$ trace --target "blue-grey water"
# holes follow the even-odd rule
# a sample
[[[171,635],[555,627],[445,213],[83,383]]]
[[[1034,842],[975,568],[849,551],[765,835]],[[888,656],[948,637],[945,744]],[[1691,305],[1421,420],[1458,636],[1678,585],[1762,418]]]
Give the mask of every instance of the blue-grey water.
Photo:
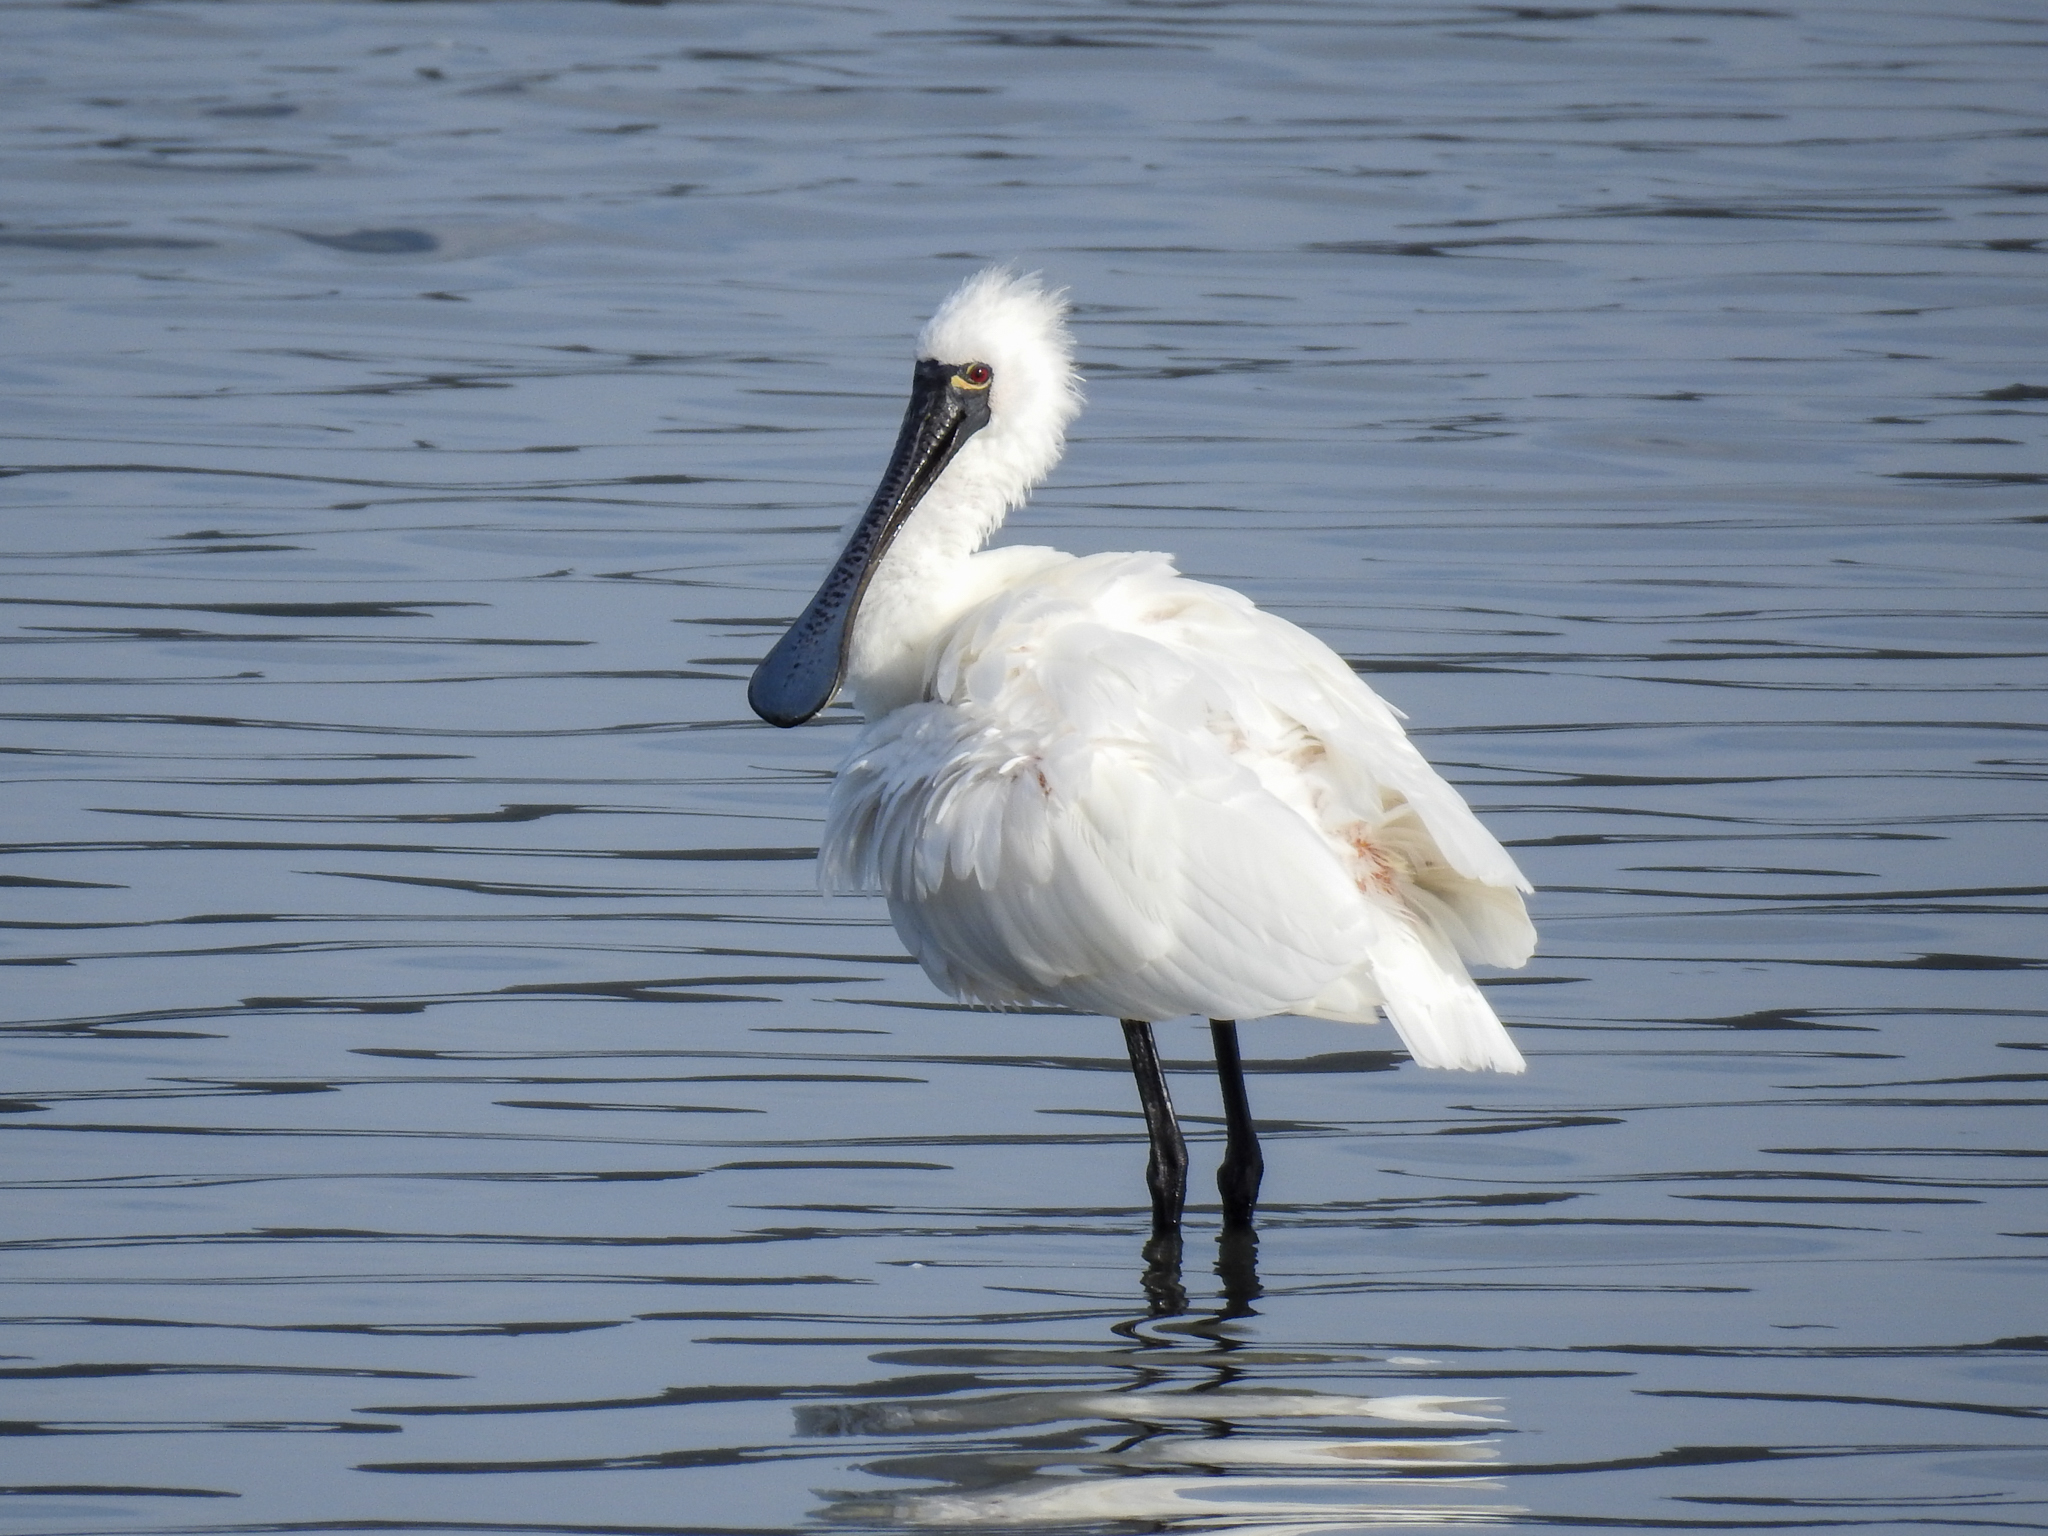
[[[5,607],[0,1525],[18,1532],[789,1532],[824,1528],[1302,1533],[1445,1523],[1716,1531],[2048,1526],[2048,1031],[2042,1028],[2048,361],[2048,11],[2022,0],[1523,5],[1430,0],[991,4],[46,3],[0,5],[0,605]],[[1091,402],[1062,470],[1004,536],[1081,550],[1161,547],[1323,634],[1385,693],[1538,883],[1539,959],[1489,984],[1533,1063],[1521,1079],[1418,1072],[1385,1030],[1281,1019],[1246,1028],[1270,1171],[1256,1256],[1219,1252],[1206,1183],[1221,1127],[1199,1023],[1161,1029],[1199,1170],[1181,1281],[1146,1267],[1142,1134],[1116,1028],[1100,1019],[959,1009],[907,964],[877,902],[813,893],[823,789],[854,717],[777,733],[746,713],[744,677],[812,587],[892,442],[919,320],[964,273],[1000,258],[1070,286]]]

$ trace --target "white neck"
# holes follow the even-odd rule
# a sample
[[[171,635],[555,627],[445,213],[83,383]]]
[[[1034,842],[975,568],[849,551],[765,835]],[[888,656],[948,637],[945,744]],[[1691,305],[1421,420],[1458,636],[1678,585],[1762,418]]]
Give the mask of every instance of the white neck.
[[[968,562],[1003,520],[1009,498],[982,474],[971,441],[903,524],[873,574],[855,620],[847,680],[857,707],[871,721],[927,696],[931,668],[946,632],[976,594],[967,576]]]
[[[847,680],[855,702],[870,722],[927,696],[935,664],[951,628],[982,593],[988,565],[975,563],[975,553],[1059,460],[1066,426],[1081,405],[1061,299],[1035,280],[992,268],[970,279],[942,306],[919,339],[918,357],[954,366],[985,365],[993,372],[985,424],[966,440],[918,506],[910,512],[872,576],[854,621]]]

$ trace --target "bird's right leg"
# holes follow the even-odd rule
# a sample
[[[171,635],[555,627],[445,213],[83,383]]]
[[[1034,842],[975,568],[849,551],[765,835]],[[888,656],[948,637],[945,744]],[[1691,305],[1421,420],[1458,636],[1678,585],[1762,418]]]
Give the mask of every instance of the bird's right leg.
[[[1145,1021],[1121,1020],[1122,1027],[1147,1126],[1151,1150],[1147,1168],[1147,1183],[1152,1197],[1154,1235],[1178,1233],[1185,1197],[1188,1161],[1186,1147],[1172,1107],[1151,1024]]]

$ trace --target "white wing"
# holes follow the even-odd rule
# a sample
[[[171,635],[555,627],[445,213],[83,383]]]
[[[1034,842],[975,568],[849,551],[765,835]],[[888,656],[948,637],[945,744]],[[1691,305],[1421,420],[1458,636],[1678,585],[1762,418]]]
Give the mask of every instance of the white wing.
[[[1048,1001],[1125,1018],[1245,1017],[1294,1012],[1365,1021],[1382,1005],[1422,1064],[1519,1070],[1522,1061],[1457,957],[1519,965],[1534,941],[1516,890],[1527,888],[1508,856],[1406,740],[1394,714],[1321,642],[1227,590],[1181,579],[1162,555],[1116,555],[1050,562],[968,612],[937,651],[925,702],[894,711],[872,724],[836,785],[824,847],[827,883],[883,889],[903,938],[940,987],[985,1002]]]

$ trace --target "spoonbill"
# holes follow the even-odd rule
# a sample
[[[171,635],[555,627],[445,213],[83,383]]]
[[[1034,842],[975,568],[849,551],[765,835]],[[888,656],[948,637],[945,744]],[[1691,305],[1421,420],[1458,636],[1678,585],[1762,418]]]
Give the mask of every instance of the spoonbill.
[[[1370,1024],[1382,1010],[1420,1066],[1519,1073],[1525,1063],[1465,965],[1522,966],[1536,942],[1521,896],[1531,888],[1508,854],[1405,736],[1396,714],[1323,642],[1230,589],[1185,578],[1163,553],[1068,554],[1044,547],[981,547],[1055,465],[1081,400],[1062,292],[996,267],[973,276],[943,303],[919,337],[908,408],[882,481],[813,599],[753,673],[748,701],[765,722],[791,728],[817,715],[847,683],[866,726],[832,789],[819,866],[827,888],[882,890],[899,937],[940,990],[985,1005],[1052,1004],[1120,1019],[1147,1127],[1154,1236],[1178,1232],[1188,1161],[1156,1047],[1153,1023],[1192,1014],[1209,1018],[1226,1117],[1226,1153],[1217,1177],[1226,1230],[1249,1229],[1264,1168],[1245,1089],[1236,1020],[1283,1013]]]

